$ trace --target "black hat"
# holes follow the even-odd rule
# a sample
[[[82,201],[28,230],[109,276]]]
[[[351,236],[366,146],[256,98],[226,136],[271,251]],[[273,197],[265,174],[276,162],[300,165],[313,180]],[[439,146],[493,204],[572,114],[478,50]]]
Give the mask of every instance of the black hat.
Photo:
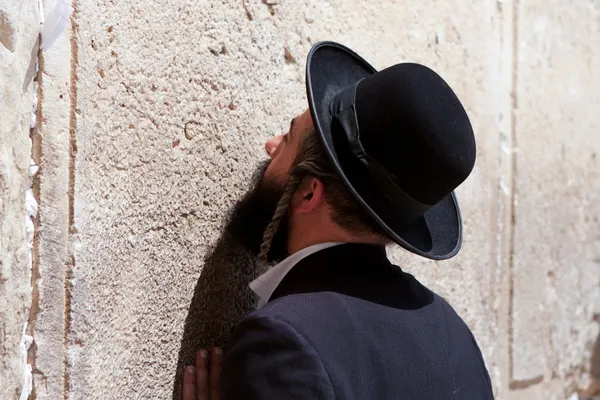
[[[315,129],[334,165],[352,195],[395,242],[411,252],[435,260],[448,259],[458,253],[462,239],[462,226],[459,208],[453,190],[466,179],[474,166],[476,151],[473,131],[467,114],[454,92],[440,76],[427,67],[412,63],[397,64],[378,72],[362,58],[346,47],[333,42],[320,42],[313,47],[307,57],[306,80],[309,105]]]

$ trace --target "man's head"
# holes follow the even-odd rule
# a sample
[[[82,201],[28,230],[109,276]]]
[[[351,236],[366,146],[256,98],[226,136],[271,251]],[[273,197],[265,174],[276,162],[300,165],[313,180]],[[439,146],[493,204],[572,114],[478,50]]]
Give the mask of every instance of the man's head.
[[[425,66],[413,63],[396,64],[378,72],[356,53],[340,44],[332,42],[320,42],[311,49],[307,58],[306,71],[307,98],[310,109],[293,120],[289,132],[269,140],[265,146],[271,160],[252,192],[237,207],[237,220],[242,221],[245,209],[250,220],[260,222],[247,225],[241,238],[249,239],[248,232],[252,231],[251,249],[263,258],[277,259],[313,244],[332,241],[374,243],[394,242],[415,254],[435,260],[447,259],[457,254],[462,243],[462,227],[459,207],[454,191],[470,174],[475,163],[476,145],[473,130],[465,109],[452,89],[436,72]],[[259,240],[257,231],[265,234]]]
[[[315,132],[310,113],[306,111],[292,120],[289,131],[268,140],[265,147],[270,160],[256,177],[255,189],[246,195],[236,208],[232,217],[232,222],[239,227],[234,233],[249,250],[265,259],[278,260],[305,247],[318,243],[331,241],[350,242],[385,243],[389,241],[386,234],[351,195],[335,170]]]

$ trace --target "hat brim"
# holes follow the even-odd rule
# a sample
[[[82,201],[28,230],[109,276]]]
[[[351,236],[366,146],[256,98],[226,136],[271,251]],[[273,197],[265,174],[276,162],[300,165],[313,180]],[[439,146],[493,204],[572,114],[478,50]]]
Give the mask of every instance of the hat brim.
[[[332,42],[321,42],[314,45],[308,56],[306,70],[306,83],[309,106],[315,129],[337,171],[351,193],[374,219],[390,236],[394,241],[407,250],[429,259],[440,260],[451,258],[459,252],[462,241],[462,225],[459,207],[454,192],[451,193],[430,209],[417,220],[411,223],[400,223],[394,221],[393,213],[388,210],[376,210],[375,204],[370,204],[364,182],[358,182],[346,172],[351,168],[344,166],[336,148],[331,130],[332,117],[329,105],[334,96],[348,86],[377,72],[372,66],[351,50],[342,45]]]

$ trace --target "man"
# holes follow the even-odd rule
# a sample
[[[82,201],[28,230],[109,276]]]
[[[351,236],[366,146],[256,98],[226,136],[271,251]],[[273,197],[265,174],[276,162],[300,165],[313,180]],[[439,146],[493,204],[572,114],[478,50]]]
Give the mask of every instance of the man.
[[[469,176],[475,162],[475,141],[467,114],[450,87],[435,72],[418,64],[399,64],[378,72],[351,50],[330,41],[315,45],[308,56],[306,75],[309,109],[292,121],[289,132],[268,141],[265,148],[271,159],[258,186],[241,202],[231,218],[236,236],[264,261],[283,260],[250,284],[260,298],[258,309],[250,314],[235,328],[224,357],[220,348],[198,351],[195,366],[185,368],[183,399],[493,399],[490,380],[478,346],[468,327],[444,300],[387,260],[384,246],[393,242],[418,255],[441,261],[457,254],[461,244],[461,217],[453,190]]]

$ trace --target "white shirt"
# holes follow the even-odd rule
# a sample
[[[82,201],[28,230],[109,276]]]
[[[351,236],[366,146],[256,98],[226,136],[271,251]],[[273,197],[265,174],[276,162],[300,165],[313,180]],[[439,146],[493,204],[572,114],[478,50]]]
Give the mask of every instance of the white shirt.
[[[305,248],[289,256],[253,281],[249,285],[252,291],[256,293],[260,298],[257,308],[259,308],[265,305],[277,287],[289,271],[300,261],[310,255],[324,249],[342,244],[344,243],[327,242],[329,243],[320,243]]]

